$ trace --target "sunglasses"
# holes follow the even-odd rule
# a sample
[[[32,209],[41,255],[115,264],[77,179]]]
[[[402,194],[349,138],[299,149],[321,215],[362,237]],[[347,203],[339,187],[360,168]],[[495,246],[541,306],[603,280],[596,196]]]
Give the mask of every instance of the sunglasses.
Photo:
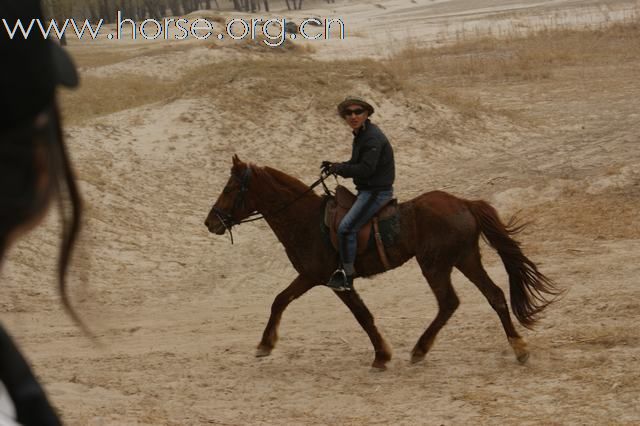
[[[353,114],[358,115],[358,116],[362,114],[367,110],[361,108],[359,109],[347,109],[343,111],[342,116],[345,117],[351,116]]]

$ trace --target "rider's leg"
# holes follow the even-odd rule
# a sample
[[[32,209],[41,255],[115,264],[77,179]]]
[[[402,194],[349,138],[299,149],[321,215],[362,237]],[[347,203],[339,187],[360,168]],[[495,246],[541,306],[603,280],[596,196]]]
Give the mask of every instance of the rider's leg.
[[[357,232],[378,212],[381,207],[393,197],[392,191],[360,191],[354,204],[342,220],[338,229],[338,238],[341,266],[333,275],[329,283],[332,288],[339,290],[348,290],[352,288],[353,280],[355,273],[354,265],[357,248]]]

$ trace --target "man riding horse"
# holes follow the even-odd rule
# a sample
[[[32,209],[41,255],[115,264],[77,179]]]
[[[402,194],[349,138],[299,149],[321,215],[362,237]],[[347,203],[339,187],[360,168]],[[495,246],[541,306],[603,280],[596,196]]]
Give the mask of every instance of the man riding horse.
[[[355,271],[354,266],[357,247],[357,233],[379,210],[383,206],[393,198],[393,185],[395,177],[395,164],[392,146],[379,127],[371,122],[369,117],[373,115],[374,109],[370,103],[358,97],[348,97],[337,106],[339,114],[351,128],[354,135],[351,158],[345,162],[322,161],[322,170],[327,173],[334,174],[353,179],[357,192],[357,199],[340,223],[338,230],[338,241],[340,264],[326,285],[337,291],[352,291]]]

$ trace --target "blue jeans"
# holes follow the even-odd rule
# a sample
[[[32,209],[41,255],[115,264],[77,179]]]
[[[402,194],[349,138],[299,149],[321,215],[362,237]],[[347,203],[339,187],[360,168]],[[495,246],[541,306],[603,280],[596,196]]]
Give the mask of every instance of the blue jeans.
[[[386,191],[358,191],[356,200],[352,207],[342,220],[338,228],[338,239],[340,259],[346,275],[354,275],[354,266],[357,248],[357,233],[379,210],[385,204],[393,198],[393,189]]]

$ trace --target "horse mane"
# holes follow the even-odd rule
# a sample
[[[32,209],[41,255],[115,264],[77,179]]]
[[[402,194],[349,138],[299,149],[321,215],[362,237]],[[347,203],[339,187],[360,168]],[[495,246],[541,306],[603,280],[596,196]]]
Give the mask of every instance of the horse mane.
[[[279,187],[284,190],[291,193],[293,195],[298,195],[309,190],[309,186],[298,179],[279,170],[267,166],[259,167],[252,165],[253,171],[260,175],[264,175]],[[317,196],[312,190],[308,193]]]

